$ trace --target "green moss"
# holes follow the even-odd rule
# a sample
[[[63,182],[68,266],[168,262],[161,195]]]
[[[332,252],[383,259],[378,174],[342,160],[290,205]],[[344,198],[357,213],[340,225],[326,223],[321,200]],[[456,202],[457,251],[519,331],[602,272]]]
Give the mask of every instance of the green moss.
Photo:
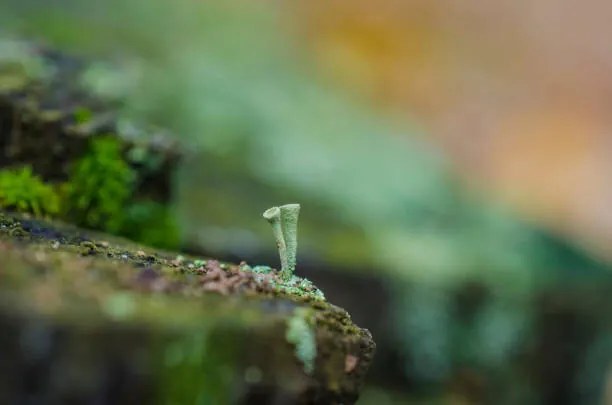
[[[305,373],[310,374],[314,371],[315,362],[317,351],[316,339],[313,325],[313,311],[311,308],[299,307],[294,310],[294,314],[287,321],[287,327],[285,336],[288,342],[292,343],[295,348],[294,353],[303,365]]]
[[[37,216],[46,215],[54,215],[58,213],[60,209],[60,199],[58,194],[52,186],[44,184],[41,178],[34,174],[30,166],[26,166],[19,169],[9,170],[11,169],[0,170],[0,206],[6,209],[32,213]]]
[[[154,247],[173,249],[180,247],[180,230],[175,216],[169,207],[151,200],[134,201],[136,174],[124,157],[122,147],[122,142],[114,136],[108,135],[92,139],[88,151],[71,166],[69,181],[56,188],[52,185],[47,184],[27,166],[21,168],[0,170],[0,208],[54,218],[61,214],[66,221],[85,227],[114,233]],[[76,121],[83,122],[89,121],[91,112],[85,109],[79,109],[74,113]]]
[[[104,136],[92,140],[89,152],[73,166],[69,181],[66,186],[66,202],[68,218],[79,225],[111,232],[117,232],[121,227],[125,207],[133,193],[135,174],[122,157],[121,145],[119,140],[111,136]]]
[[[174,249],[180,247],[180,229],[173,213],[167,206],[151,200],[133,201],[136,174],[124,157],[120,140],[110,135],[92,139],[88,153],[73,165],[70,178],[65,187],[65,194],[67,210],[66,217],[71,222],[94,229],[99,229],[121,235],[151,246],[163,248]]]
[[[84,124],[90,121],[93,117],[93,112],[89,109],[85,107],[79,107],[74,111],[73,115],[74,119],[77,124]]]

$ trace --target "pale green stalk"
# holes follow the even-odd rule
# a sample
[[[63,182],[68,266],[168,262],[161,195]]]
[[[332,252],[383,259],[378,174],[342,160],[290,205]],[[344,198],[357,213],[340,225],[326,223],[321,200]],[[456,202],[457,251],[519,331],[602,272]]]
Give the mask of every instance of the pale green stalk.
[[[281,269],[287,269],[287,261],[286,246],[284,238],[283,233],[281,222],[281,211],[279,207],[273,207],[263,212],[263,217],[270,223],[272,227],[273,233],[275,239],[281,262]]]
[[[263,213],[263,217],[272,225],[274,235],[279,252],[281,263],[281,277],[285,280],[289,280],[294,272],[296,264],[297,242],[297,225],[300,208],[300,204],[289,204],[279,207],[273,207],[267,210]]]
[[[282,269],[282,277],[285,279],[289,279],[295,270],[296,265],[297,243],[297,229],[300,206],[299,204],[287,204],[280,207],[281,215],[281,224],[286,247],[286,261],[287,265],[286,269]]]

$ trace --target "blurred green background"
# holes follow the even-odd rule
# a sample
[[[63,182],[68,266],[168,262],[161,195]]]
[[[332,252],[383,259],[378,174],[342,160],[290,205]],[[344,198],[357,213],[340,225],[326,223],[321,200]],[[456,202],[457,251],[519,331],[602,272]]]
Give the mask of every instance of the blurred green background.
[[[165,0],[60,1],[4,0],[0,7],[0,62],[17,60],[33,75],[54,75],[53,68],[35,59],[19,41],[28,38],[88,61],[80,84],[98,97],[117,106],[122,132],[145,138],[150,134],[138,129],[142,123],[169,130],[187,152],[175,176],[172,207],[179,222],[185,250],[236,260],[278,265],[272,235],[261,214],[269,206],[290,202],[302,203],[298,273],[313,279],[333,302],[346,308],[359,325],[372,330],[379,349],[361,404],[433,401],[437,403],[604,403],[612,371],[612,336],[610,316],[612,284],[606,239],[612,235],[605,203],[611,201],[605,191],[609,139],[596,134],[610,128],[597,107],[604,77],[595,75],[587,103],[571,104],[586,97],[570,89],[590,72],[576,72],[563,61],[585,57],[577,44],[574,55],[555,50],[564,42],[571,52],[574,45],[556,31],[546,12],[523,3],[501,2],[497,8],[475,0],[462,7],[450,2],[443,7],[418,1],[401,3],[385,1],[378,8],[365,2],[312,2],[307,5],[276,2]],[[558,5],[558,23],[573,12]],[[545,91],[532,85],[544,81]]]

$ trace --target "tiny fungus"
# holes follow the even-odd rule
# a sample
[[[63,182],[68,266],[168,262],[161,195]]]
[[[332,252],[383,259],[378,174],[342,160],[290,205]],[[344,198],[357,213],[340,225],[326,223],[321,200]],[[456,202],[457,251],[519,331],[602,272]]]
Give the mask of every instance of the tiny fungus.
[[[285,280],[289,280],[294,272],[296,264],[297,240],[297,227],[300,208],[300,204],[287,204],[279,207],[273,207],[267,210],[263,213],[263,217],[271,224],[279,253],[281,264],[281,277]]]

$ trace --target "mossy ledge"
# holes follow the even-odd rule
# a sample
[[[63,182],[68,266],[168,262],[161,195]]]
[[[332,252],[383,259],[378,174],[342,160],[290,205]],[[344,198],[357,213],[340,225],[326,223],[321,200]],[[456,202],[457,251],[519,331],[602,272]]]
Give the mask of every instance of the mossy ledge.
[[[0,211],[0,321],[3,358],[0,369],[5,377],[0,382],[0,403],[20,403],[26,400],[42,403],[164,403],[189,404],[260,403],[291,404],[297,403],[348,404],[355,402],[373,356],[375,345],[369,332],[354,325],[347,312],[327,302],[312,284],[296,281],[288,288],[280,288],[276,272],[242,263],[237,265],[153,250],[113,236],[84,230],[68,225]]]

